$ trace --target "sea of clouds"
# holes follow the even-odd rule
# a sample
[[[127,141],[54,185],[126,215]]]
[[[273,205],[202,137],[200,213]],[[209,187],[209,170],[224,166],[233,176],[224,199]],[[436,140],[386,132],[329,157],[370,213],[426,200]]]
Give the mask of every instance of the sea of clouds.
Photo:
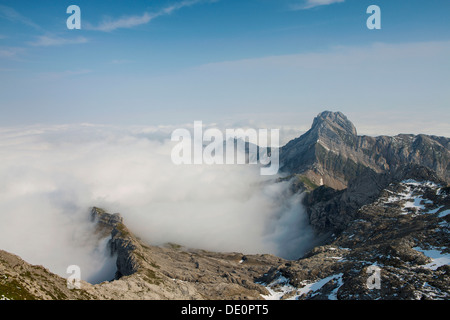
[[[93,231],[95,227],[90,221],[89,214],[91,206],[100,207],[111,213],[120,212],[129,229],[149,244],[158,245],[170,242],[190,247],[218,251],[250,253],[270,253],[289,259],[296,259],[311,246],[313,239],[301,201],[302,194],[291,194],[288,182],[274,183],[276,176],[261,176],[258,165],[174,165],[170,156],[175,142],[169,141],[173,128],[166,126],[144,127],[119,127],[84,124],[77,125],[12,127],[0,129],[0,248],[18,255],[30,263],[43,265],[58,274],[67,277],[66,268],[70,265],[80,265],[82,278],[95,283],[113,278],[115,270],[114,257],[110,257],[106,249],[107,238],[99,240]]]

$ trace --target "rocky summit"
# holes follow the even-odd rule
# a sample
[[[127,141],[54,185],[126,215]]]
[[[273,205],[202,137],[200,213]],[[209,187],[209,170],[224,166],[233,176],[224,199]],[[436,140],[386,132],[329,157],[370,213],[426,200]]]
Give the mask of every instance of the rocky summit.
[[[270,299],[309,300],[450,299],[450,242],[449,237],[450,209],[449,138],[421,135],[407,135],[371,137],[357,135],[356,127],[341,113],[325,111],[316,117],[310,130],[281,149],[281,162],[284,175],[279,181],[290,180],[292,192],[304,192],[303,200],[309,222],[315,233],[319,244],[297,260],[287,260],[268,254],[252,255],[234,252],[212,252],[170,243],[163,246],[153,246],[144,242],[133,234],[120,214],[111,214],[100,208],[92,207],[89,218],[95,224],[98,237],[109,239],[107,249],[116,262],[115,278],[98,284],[92,284],[82,281],[80,289],[68,289],[65,279],[40,266],[31,265],[14,254],[0,250],[0,300],[60,299],[162,299],[223,300],[236,299],[257,300]]]

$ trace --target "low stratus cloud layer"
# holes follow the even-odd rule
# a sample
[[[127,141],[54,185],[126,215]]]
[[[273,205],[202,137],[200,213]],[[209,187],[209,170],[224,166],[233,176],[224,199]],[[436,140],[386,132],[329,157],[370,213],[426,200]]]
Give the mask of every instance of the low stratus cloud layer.
[[[131,230],[150,244],[157,245],[172,242],[191,247],[222,251],[236,251],[246,253],[272,253],[288,258],[298,258],[311,242],[311,236],[300,201],[302,195],[292,195],[288,189],[288,183],[272,183],[273,177],[261,177],[257,165],[173,165],[170,156],[174,142],[170,141],[171,127],[138,128],[118,128],[87,125],[73,126],[31,127],[0,129],[0,248],[14,253],[34,264],[41,264],[63,276],[68,265],[76,264],[81,267],[82,278],[94,282],[109,279],[114,273],[114,260],[105,251],[107,239],[97,239],[93,234],[93,226],[89,220],[89,207],[98,206],[112,213],[120,212]]]

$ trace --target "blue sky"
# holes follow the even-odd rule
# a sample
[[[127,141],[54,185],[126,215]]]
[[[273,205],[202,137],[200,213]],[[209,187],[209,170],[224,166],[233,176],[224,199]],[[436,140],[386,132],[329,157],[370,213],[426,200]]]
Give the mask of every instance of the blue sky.
[[[238,123],[244,121],[257,124],[294,126],[307,129],[315,115],[324,110],[338,110],[346,113],[359,129],[368,134],[419,132],[450,136],[449,122],[450,84],[450,1],[440,0],[226,0],[108,0],[42,0],[36,1],[0,0],[0,126],[25,125],[40,123],[53,124],[86,122],[130,125],[189,123],[194,121]],[[375,4],[381,8],[382,30],[370,30],[366,28],[367,6]],[[81,30],[68,30],[66,8],[74,3],[81,8]]]

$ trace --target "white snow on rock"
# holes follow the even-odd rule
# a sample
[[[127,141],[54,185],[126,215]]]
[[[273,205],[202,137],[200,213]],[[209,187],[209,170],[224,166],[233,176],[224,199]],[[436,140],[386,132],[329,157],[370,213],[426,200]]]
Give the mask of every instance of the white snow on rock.
[[[442,207],[431,209],[427,209],[426,204],[433,205],[433,201],[423,198],[423,195],[420,193],[426,188],[430,188],[435,189],[438,194],[439,192],[439,187],[436,183],[429,181],[420,182],[410,179],[406,180],[403,180],[400,184],[404,187],[404,191],[399,193],[395,193],[389,190],[386,190],[391,194],[386,201],[386,203],[396,203],[402,201],[405,203],[401,206],[402,213],[400,213],[405,215],[408,214],[412,211],[422,214],[434,214],[438,212]],[[450,212],[445,211],[439,214],[440,217],[447,215]]]
[[[281,300],[282,297],[286,294],[296,290],[298,288],[296,288],[289,283],[289,279],[281,275],[279,275],[279,277],[266,286],[265,286],[268,291],[269,291],[269,295],[260,295],[266,300]]]
[[[302,288],[298,290],[296,296],[293,297],[292,300],[296,300],[296,299],[304,294],[306,295],[310,293],[311,292],[315,292],[319,290],[326,284],[332,280],[334,280],[334,279],[338,281],[338,286],[337,288],[333,290],[329,297],[332,300],[336,300],[336,294],[338,290],[342,285],[343,284],[342,279],[343,274],[341,273],[339,274],[333,275],[309,284],[307,284]]]
[[[442,218],[440,217],[444,217],[449,214],[450,214],[450,210],[446,210],[444,211],[439,213],[439,217]]]
[[[337,275],[338,276],[333,279],[336,279],[338,282],[338,286],[329,294],[328,299],[331,300],[337,300],[337,293],[339,289],[343,284],[343,282],[342,278],[343,274],[341,273]]]
[[[431,181],[427,181],[419,182],[415,180],[411,179],[406,179],[408,180],[404,180],[400,183],[405,184],[406,184],[414,186],[423,186],[435,188],[436,188],[440,187],[435,183]]]
[[[430,263],[423,266],[423,267],[428,269],[435,270],[441,266],[446,265],[450,265],[450,254],[448,253],[442,253],[443,249],[441,248],[435,248],[427,250],[419,248],[420,247],[414,247],[415,250],[421,252],[426,256],[434,260]]]
[[[343,284],[343,273],[339,273],[311,283],[304,283],[302,288],[297,288],[293,286],[289,283],[289,279],[281,275],[275,280],[265,287],[269,291],[269,295],[262,295],[263,298],[267,300],[280,300],[284,295],[288,294],[292,294],[292,296],[285,300],[296,300],[300,297],[308,294],[311,292],[313,293],[320,290],[324,285],[333,280],[337,281],[338,283],[337,287],[329,294],[328,298],[331,300],[337,300],[337,292]],[[296,292],[293,294],[291,293]]]

